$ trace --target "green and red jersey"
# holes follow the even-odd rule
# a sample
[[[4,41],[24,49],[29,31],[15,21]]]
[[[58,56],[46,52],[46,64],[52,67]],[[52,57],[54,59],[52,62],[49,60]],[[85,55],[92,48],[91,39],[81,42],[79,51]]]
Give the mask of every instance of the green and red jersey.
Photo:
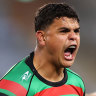
[[[25,58],[17,64],[12,67],[7,73],[0,81],[0,96],[85,96],[85,89],[84,84],[80,76],[75,73],[69,69],[68,68],[64,68],[64,77],[61,81],[57,82],[51,82],[43,78],[36,70],[33,64],[33,62],[34,52],[32,53],[26,58]]]

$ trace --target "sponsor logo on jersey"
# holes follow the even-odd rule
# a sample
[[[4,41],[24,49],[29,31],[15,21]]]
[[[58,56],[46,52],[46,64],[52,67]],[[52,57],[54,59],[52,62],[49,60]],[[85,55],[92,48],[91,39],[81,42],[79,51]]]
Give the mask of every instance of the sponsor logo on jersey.
[[[26,80],[27,81],[32,74],[28,71],[26,72],[21,76],[22,78],[22,80]]]

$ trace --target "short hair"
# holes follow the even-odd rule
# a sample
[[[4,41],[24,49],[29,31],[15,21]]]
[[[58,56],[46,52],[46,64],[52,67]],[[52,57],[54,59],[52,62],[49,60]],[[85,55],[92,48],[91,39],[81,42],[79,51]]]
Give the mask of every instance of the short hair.
[[[64,3],[51,3],[53,4],[49,4],[45,5],[38,10],[35,18],[35,29],[36,33],[38,30],[42,30],[46,29],[49,25],[53,23],[53,21],[57,16],[58,18],[62,17],[75,18],[78,22],[79,24],[79,18],[75,11],[74,12],[73,8],[68,5]]]

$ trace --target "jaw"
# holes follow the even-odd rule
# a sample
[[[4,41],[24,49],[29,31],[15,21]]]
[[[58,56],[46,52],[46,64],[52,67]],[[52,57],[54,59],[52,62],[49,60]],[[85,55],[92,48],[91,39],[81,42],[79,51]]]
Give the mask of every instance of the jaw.
[[[74,62],[74,60],[66,61],[68,60],[64,60],[63,59],[62,64],[61,66],[66,68],[71,67]]]

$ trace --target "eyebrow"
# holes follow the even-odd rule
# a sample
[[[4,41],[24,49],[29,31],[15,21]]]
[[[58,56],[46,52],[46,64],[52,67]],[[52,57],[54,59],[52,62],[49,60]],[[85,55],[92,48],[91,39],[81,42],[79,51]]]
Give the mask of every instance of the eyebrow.
[[[59,30],[70,29],[66,27],[62,27],[57,30]],[[80,27],[73,29],[76,30],[78,29],[79,31]]]
[[[79,31],[80,28],[79,26],[79,28],[75,28],[74,30],[78,29]]]

